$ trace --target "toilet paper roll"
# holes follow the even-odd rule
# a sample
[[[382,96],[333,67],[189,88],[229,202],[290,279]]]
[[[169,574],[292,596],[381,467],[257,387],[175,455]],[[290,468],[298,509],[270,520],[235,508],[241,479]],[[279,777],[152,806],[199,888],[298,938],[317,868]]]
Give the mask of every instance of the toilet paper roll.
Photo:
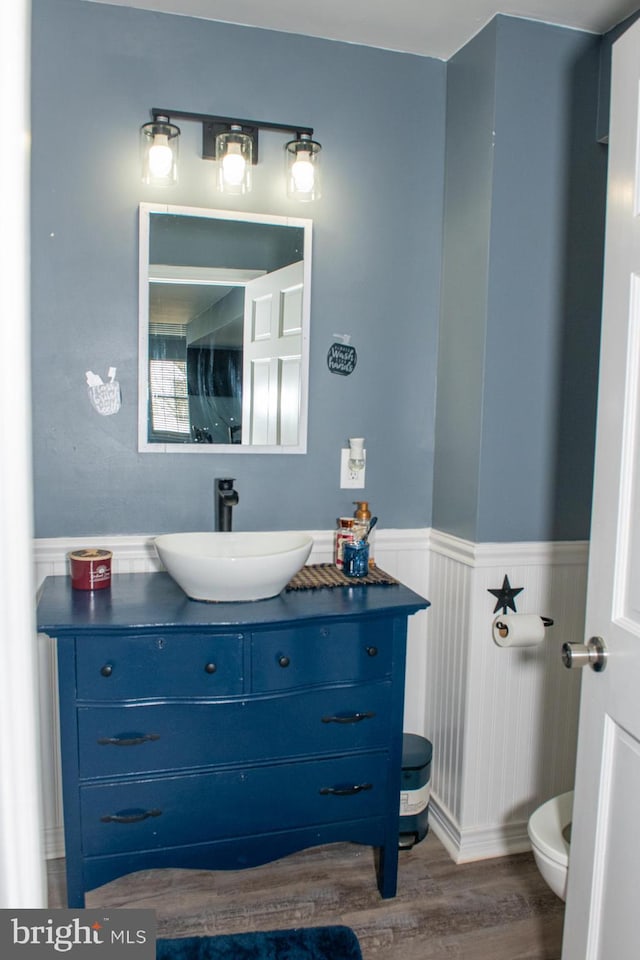
[[[497,645],[503,647],[526,647],[538,645],[544,640],[545,632],[545,626],[541,616],[535,615],[516,614],[512,615],[499,615],[494,619],[492,628],[493,638]]]

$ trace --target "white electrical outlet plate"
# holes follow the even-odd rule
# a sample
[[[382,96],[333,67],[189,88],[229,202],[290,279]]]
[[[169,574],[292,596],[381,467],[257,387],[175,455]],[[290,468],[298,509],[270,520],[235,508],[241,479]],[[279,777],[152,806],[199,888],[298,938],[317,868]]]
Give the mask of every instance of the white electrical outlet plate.
[[[363,451],[365,465],[361,470],[355,471],[351,470],[348,465],[350,450],[347,448],[341,450],[340,488],[364,489],[365,485],[366,455],[366,450]]]

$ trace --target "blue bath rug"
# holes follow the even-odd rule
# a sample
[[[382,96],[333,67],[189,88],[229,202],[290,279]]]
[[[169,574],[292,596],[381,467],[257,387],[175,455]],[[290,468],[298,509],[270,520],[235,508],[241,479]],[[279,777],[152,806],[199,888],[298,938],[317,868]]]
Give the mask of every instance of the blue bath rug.
[[[326,926],[262,932],[256,932],[206,937],[192,937],[172,939],[158,939],[156,943],[156,960],[363,960],[358,940],[353,930],[345,926]]]

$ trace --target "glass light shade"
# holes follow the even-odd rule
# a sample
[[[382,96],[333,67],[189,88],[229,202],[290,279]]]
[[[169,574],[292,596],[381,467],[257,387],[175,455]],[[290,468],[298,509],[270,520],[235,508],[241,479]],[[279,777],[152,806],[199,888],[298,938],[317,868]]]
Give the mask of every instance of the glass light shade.
[[[252,162],[253,142],[250,136],[242,132],[241,126],[233,124],[229,130],[219,134],[216,138],[216,146],[215,155],[218,166],[218,189],[224,194],[238,195],[250,192],[252,185]]]
[[[141,129],[142,181],[146,184],[156,186],[170,186],[176,183],[178,178],[178,147],[180,132],[179,128],[169,122],[168,118],[159,117],[152,122],[143,125]]]
[[[321,195],[320,168],[320,159],[321,145],[317,142],[312,140],[309,134],[301,134],[298,139],[288,142],[285,147],[287,182],[287,195],[291,198],[306,202],[318,199]]]

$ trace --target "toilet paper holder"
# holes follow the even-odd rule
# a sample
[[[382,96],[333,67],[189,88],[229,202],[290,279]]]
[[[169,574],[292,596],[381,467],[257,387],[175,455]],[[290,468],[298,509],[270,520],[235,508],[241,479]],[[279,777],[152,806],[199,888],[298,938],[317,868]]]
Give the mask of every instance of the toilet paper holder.
[[[545,628],[554,624],[552,619],[535,614],[517,615],[509,616],[504,614],[494,619],[492,629],[493,640],[498,647],[533,647],[543,643],[546,632]]]
[[[549,627],[554,625],[554,620],[551,618],[543,616],[540,616],[544,626]],[[504,630],[508,631],[508,624],[506,624],[501,621],[496,621],[495,627],[499,630]],[[503,614],[506,615],[506,611],[503,611]]]

